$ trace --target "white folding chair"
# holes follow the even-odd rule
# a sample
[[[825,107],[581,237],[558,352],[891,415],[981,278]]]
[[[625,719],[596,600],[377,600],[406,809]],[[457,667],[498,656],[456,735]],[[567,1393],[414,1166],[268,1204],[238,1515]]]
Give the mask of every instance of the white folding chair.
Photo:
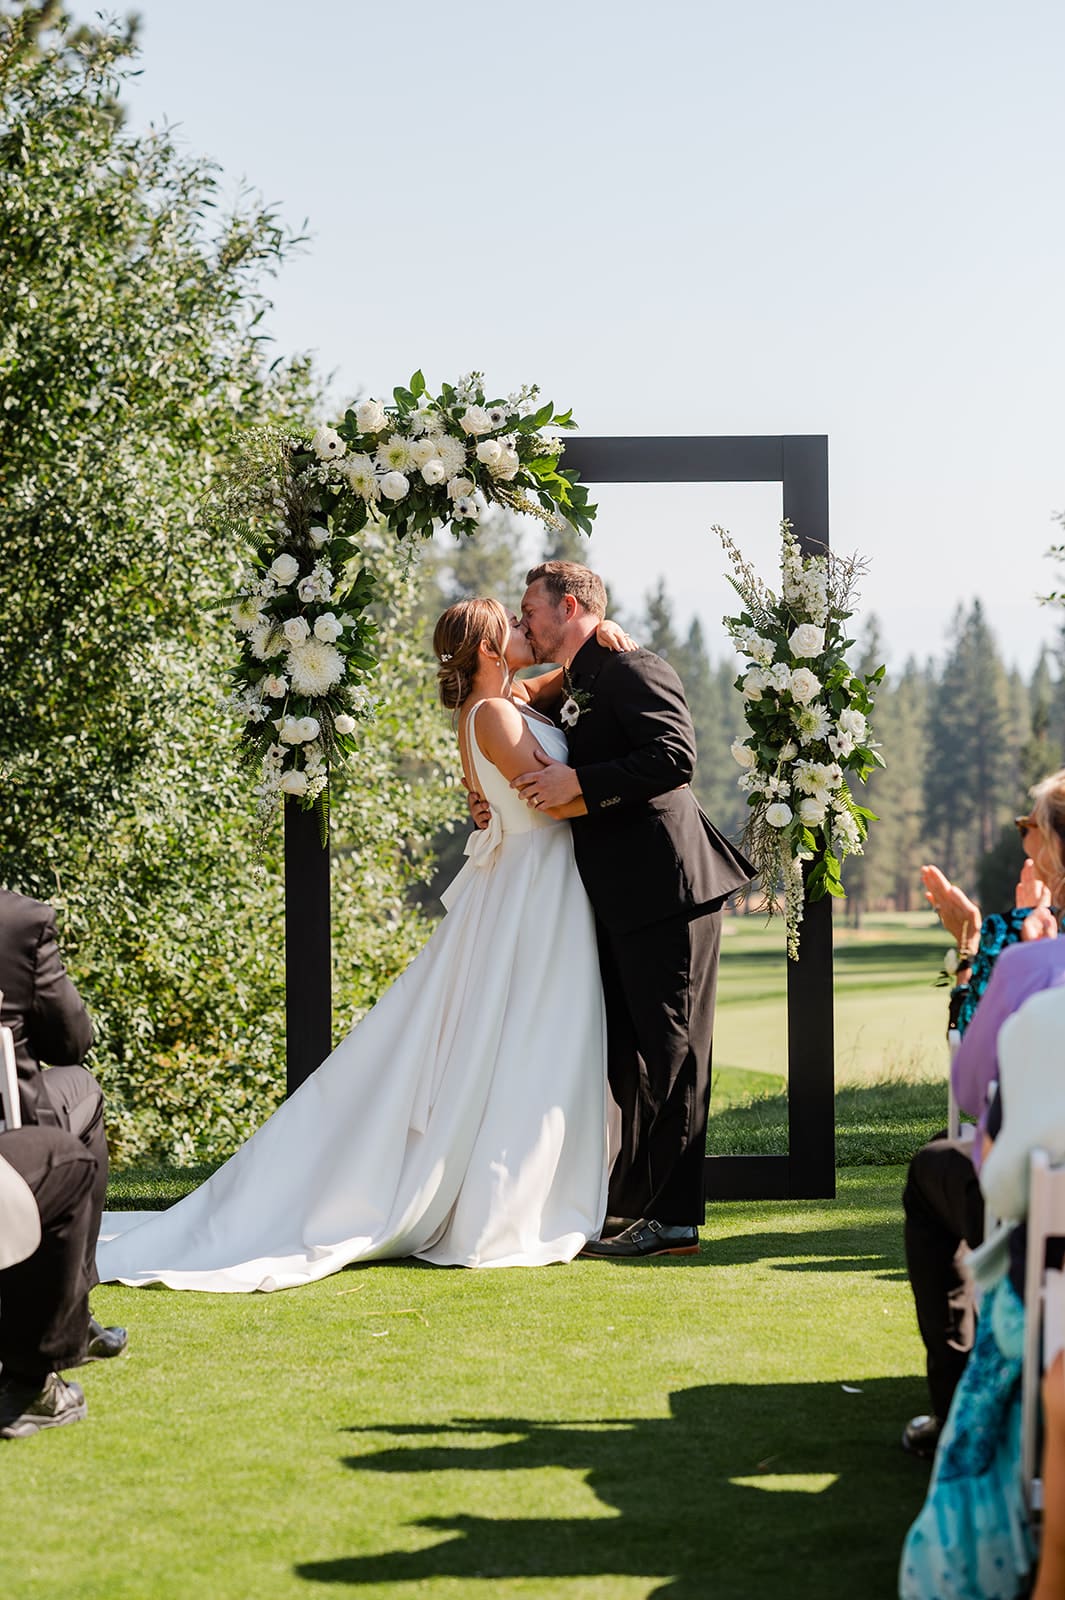
[[[961,1040],[961,1033],[956,1029],[950,1029],[947,1034],[948,1048],[948,1110],[947,1133],[948,1139],[963,1144],[971,1141],[975,1134],[975,1126],[971,1123],[962,1123],[960,1110],[954,1092],[952,1067],[954,1058]]]
[[[1029,1507],[1034,1516],[1042,1510],[1042,1483],[1039,1471],[1040,1391],[1045,1351],[1051,1352],[1065,1344],[1065,1330],[1060,1322],[1065,1313],[1065,1297],[1060,1292],[1060,1274],[1047,1273],[1045,1266],[1047,1240],[1065,1237],[1065,1166],[1052,1166],[1045,1150],[1037,1149],[1031,1153],[1027,1253],[1025,1284],[1025,1336],[1022,1387],[1022,1466]]]
[[[13,1035],[10,1027],[0,1026],[0,1131],[17,1129],[22,1126]],[[4,995],[0,990],[0,1004]]]

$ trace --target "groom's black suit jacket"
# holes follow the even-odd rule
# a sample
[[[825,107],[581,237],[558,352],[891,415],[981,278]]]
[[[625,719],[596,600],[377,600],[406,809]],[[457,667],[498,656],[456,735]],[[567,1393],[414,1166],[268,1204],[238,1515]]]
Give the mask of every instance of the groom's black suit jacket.
[[[694,729],[680,680],[668,662],[646,650],[624,653],[605,650],[592,635],[572,659],[568,682],[587,703],[575,725],[567,729],[570,761],[577,771],[589,814],[571,821],[577,866],[595,912],[606,927],[621,934],[675,915],[712,911],[754,876],[749,862],[710,824],[689,787],[696,760]]]

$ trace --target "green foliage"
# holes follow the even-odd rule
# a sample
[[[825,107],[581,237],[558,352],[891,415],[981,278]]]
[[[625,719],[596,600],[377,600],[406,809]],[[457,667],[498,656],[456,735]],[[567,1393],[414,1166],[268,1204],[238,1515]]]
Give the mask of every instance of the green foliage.
[[[91,1063],[105,1084],[114,1154],[208,1159],[233,1149],[278,1098],[283,1084],[283,943],[279,860],[269,852],[258,870],[251,802],[219,699],[231,659],[226,629],[212,607],[235,587],[239,544],[233,532],[202,529],[202,497],[233,452],[236,430],[312,408],[318,395],[304,363],[271,369],[261,329],[263,276],[278,268],[294,241],[273,213],[245,200],[232,212],[219,207],[215,170],[179,154],[166,134],[126,135],[110,109],[120,91],[126,35],[106,29],[74,50],[41,34],[33,50],[0,52],[0,168],[5,224],[0,236],[0,523],[7,580],[0,591],[0,768],[0,844],[3,882],[60,907],[64,953],[96,1019],[98,1043]],[[341,1020],[368,1004],[424,934],[404,890],[424,864],[406,842],[426,836],[450,801],[449,779],[434,766],[447,735],[413,645],[381,628],[396,671],[383,675],[379,743],[335,797],[339,839],[336,944]],[[382,584],[404,626],[403,575],[381,551]],[[411,749],[419,750],[421,781],[411,771]]]

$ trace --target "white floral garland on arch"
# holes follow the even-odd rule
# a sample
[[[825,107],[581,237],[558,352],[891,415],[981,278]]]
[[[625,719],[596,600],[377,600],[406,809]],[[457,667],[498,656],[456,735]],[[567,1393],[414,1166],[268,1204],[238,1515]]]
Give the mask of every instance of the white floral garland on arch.
[[[571,411],[557,414],[551,401],[540,405],[535,385],[501,399],[487,398],[482,374],[472,372],[432,397],[419,370],[406,387],[395,388],[391,406],[371,398],[348,410],[335,427],[249,430],[235,465],[223,478],[210,509],[214,527],[239,537],[249,553],[228,608],[240,650],[228,705],[241,724],[242,749],[258,773],[258,812],[265,832],[286,795],[318,813],[325,842],[330,764],[345,760],[356,747],[359,725],[373,719],[375,702],[369,687],[377,666],[374,623],[367,614],[376,590],[358,538],[369,523],[403,538],[428,538],[447,524],[457,536],[472,536],[489,502],[589,531],[596,511],[576,473],[560,467],[564,441],[546,430],[575,428]]]
[[[847,776],[863,782],[875,768],[884,766],[869,720],[885,667],[863,677],[853,673],[844,656],[855,641],[845,637],[845,624],[854,613],[863,562],[829,553],[804,558],[789,523],[781,523],[781,592],[779,596],[760,579],[724,529],[715,527],[734,570],[728,579],[745,605],[742,614],[722,619],[735,647],[748,663],[734,684],[743,696],[748,735],[732,744],[732,755],[744,770],[738,781],[750,809],[743,845],[758,871],[769,911],[776,910],[777,884],[784,882],[788,957],[797,959],[804,900],[803,867],[809,862],[805,890],[810,900],[844,895],[840,864],[849,855],[861,854],[874,813],[855,802]]]

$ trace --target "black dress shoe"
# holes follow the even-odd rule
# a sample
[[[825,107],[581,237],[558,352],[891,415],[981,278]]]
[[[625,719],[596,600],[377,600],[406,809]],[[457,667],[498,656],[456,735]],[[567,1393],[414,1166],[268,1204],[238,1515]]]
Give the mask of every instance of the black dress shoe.
[[[125,1328],[116,1326],[104,1327],[94,1317],[90,1317],[88,1342],[84,1362],[107,1359],[118,1356],[124,1351],[128,1343],[128,1333]]]
[[[0,1438],[9,1439],[28,1437],[46,1428],[55,1427],[83,1419],[88,1412],[83,1392],[78,1384],[65,1382],[56,1372],[50,1372],[41,1385],[12,1378],[0,1380]]]
[[[617,1236],[632,1226],[638,1219],[633,1218],[607,1215],[604,1220],[600,1235],[600,1239],[609,1239]]]
[[[698,1229],[694,1226],[666,1225],[652,1219],[640,1219],[614,1237],[589,1241],[580,1253],[581,1258],[626,1260],[665,1255],[675,1256],[699,1254]]]
[[[942,1429],[942,1422],[933,1415],[920,1415],[910,1420],[904,1429],[901,1442],[906,1451],[923,1459],[931,1460],[934,1456]]]

